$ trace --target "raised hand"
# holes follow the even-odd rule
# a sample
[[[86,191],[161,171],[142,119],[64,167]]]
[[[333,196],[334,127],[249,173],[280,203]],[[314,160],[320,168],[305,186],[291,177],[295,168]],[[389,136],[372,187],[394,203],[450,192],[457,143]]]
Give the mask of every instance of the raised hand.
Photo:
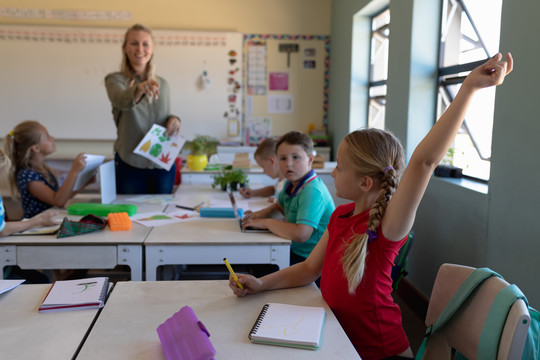
[[[463,86],[469,86],[473,89],[477,90],[483,88],[502,84],[505,78],[513,69],[513,58],[511,53],[507,53],[506,60],[501,59],[503,58],[502,53],[498,53],[483,64],[474,69],[463,82]]]

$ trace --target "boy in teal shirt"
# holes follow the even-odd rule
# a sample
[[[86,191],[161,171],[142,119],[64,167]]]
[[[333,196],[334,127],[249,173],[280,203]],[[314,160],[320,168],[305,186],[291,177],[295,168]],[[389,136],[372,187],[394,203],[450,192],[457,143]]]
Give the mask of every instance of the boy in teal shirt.
[[[286,180],[284,190],[279,194],[278,202],[264,209],[253,213],[247,212],[244,218],[244,227],[249,226],[268,229],[278,236],[292,240],[291,253],[291,264],[303,261],[308,257],[324,232],[335,207],[333,200],[326,186],[311,168],[313,160],[313,142],[307,135],[296,131],[292,131],[282,136],[276,145],[276,152],[280,169]],[[285,217],[286,222],[271,217],[272,213],[280,211]]]

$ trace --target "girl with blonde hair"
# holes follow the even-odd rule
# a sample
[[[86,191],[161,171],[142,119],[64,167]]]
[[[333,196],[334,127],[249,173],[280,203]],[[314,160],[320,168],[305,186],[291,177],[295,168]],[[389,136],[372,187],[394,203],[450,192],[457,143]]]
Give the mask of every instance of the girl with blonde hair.
[[[4,139],[4,148],[12,163],[9,174],[9,179],[12,191],[20,198],[25,218],[30,218],[54,206],[59,207],[64,207],[67,201],[77,193],[73,189],[78,175],[86,166],[86,158],[83,153],[79,154],[74,161],[61,187],[53,171],[45,162],[46,157],[56,151],[54,139],[43,125],[36,121],[27,120],[17,125]]]
[[[337,165],[332,174],[338,196],[353,201],[337,208],[332,215],[326,231],[310,255],[305,261],[258,279],[249,275],[237,274],[244,289],[240,289],[232,278],[228,284],[238,297],[266,290],[306,285],[321,276],[321,292],[325,300],[332,309],[362,359],[407,359],[413,356],[402,323],[400,309],[393,301],[391,271],[395,257],[412,227],[418,207],[434,170],[451,145],[462,123],[470,102],[476,92],[483,88],[502,84],[506,75],[513,70],[513,58],[509,53],[505,62],[499,53],[482,65],[474,69],[464,81],[453,102],[416,148],[398,185],[399,175],[403,167],[403,149],[395,137],[386,131],[372,129],[356,131],[346,136],[338,147]]]

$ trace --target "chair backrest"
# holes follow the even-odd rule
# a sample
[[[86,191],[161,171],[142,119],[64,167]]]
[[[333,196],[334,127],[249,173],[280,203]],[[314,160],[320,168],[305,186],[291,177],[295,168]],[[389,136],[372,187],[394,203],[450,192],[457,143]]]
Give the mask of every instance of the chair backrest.
[[[450,359],[452,348],[456,350],[470,360],[477,359],[480,337],[490,309],[496,296],[500,290],[509,285],[504,279],[492,276],[482,283],[443,328],[432,336],[426,347],[423,359],[435,359],[439,360]],[[425,322],[428,327],[434,323],[454,294],[465,280],[475,269],[471,267],[451,264],[443,264],[440,268],[436,278],[429,303]],[[521,359],[524,343],[527,336],[528,325],[524,326],[522,322],[525,318],[529,319],[528,309],[524,301],[520,299],[513,304],[507,317],[500,340],[495,338],[494,341],[499,341],[497,360],[516,359]]]

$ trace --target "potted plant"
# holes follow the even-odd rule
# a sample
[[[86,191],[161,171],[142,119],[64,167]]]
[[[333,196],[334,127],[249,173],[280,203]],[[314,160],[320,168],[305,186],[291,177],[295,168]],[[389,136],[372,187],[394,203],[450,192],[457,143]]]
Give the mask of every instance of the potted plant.
[[[202,171],[206,166],[208,162],[208,156],[212,154],[217,152],[217,146],[219,143],[219,139],[206,135],[196,135],[193,140],[186,142],[185,149],[191,152],[188,156],[186,162],[189,169],[195,171]]]
[[[213,181],[212,188],[220,187],[223,191],[227,190],[227,186],[230,186],[232,190],[237,190],[239,184],[246,185],[248,181],[247,176],[242,169],[232,169],[232,166],[225,166],[221,171],[217,173],[212,175]]]
[[[246,187],[248,182],[247,177],[247,176],[243,170],[239,168],[235,169],[233,169],[229,174],[229,178],[228,180],[232,190],[237,190],[239,185]]]

